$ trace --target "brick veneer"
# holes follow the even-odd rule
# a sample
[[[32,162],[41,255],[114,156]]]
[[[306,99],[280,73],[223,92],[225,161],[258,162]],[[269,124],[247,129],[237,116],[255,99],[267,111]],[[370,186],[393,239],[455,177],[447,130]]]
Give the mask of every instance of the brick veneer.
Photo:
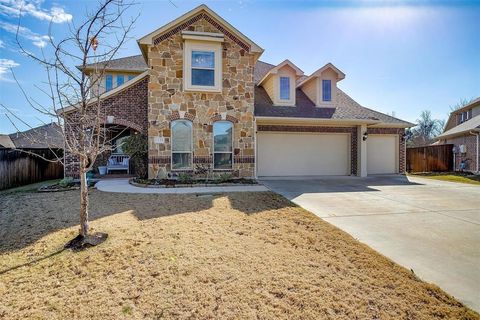
[[[312,126],[302,126],[280,125],[257,125],[257,131],[262,132],[299,132],[322,133],[345,133],[350,134],[350,138],[351,146],[350,150],[351,152],[351,174],[356,176],[357,172],[357,148],[358,150],[357,141],[357,127],[334,127]]]
[[[148,76],[129,87],[102,101],[101,104],[102,109],[100,113],[105,124],[107,116],[114,116],[113,124],[131,128],[146,135],[148,126],[147,114],[148,104]],[[78,177],[79,171],[78,158],[66,152],[65,155],[65,176],[74,177]],[[74,111],[67,114],[67,119],[73,119],[78,114]],[[103,155],[99,158],[103,161],[107,155]],[[92,115],[96,110],[92,108]]]
[[[460,164],[463,160],[467,159],[471,159],[471,161],[468,161],[466,171],[478,171],[478,168],[476,168],[476,156],[477,140],[476,136],[472,135],[466,135],[458,137],[445,140],[445,143],[450,144],[454,144],[457,148],[461,145],[466,145],[466,153],[457,153],[455,156],[455,170],[460,170]]]
[[[397,134],[399,137],[398,142],[399,140],[399,173],[405,173],[406,167],[406,151],[405,146],[406,148],[406,142],[404,138],[405,130],[404,128],[368,128],[366,132],[370,135],[381,134]]]

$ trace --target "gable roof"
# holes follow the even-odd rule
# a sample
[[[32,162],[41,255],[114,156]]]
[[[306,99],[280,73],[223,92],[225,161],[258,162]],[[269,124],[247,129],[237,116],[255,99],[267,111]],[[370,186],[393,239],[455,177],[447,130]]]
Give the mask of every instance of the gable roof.
[[[164,34],[171,31],[176,28],[183,29],[186,22],[192,18],[203,13],[214,19],[216,23],[226,28],[224,33],[228,33],[237,38],[248,45],[250,52],[257,54],[257,58],[265,51],[258,45],[242,33],[204,4],[202,4],[174,20],[161,27],[137,40],[138,45],[139,45],[143,55],[146,56],[146,45],[154,45],[154,40]]]
[[[295,70],[296,76],[300,77],[303,76],[304,72],[293,63],[289,60],[287,59],[272,68],[270,68],[260,80],[257,85],[259,85],[265,81],[271,74],[277,74],[279,70],[285,66],[289,66],[293,69]]]
[[[337,95],[334,107],[316,107],[314,102],[309,99],[301,89],[297,85],[296,98],[296,103],[294,107],[290,106],[274,106],[265,89],[256,85],[254,99],[255,117],[275,117],[304,118],[332,120],[346,120],[362,122],[373,124],[379,124],[404,128],[414,126],[414,124],[362,106],[337,87]],[[258,84],[258,79],[262,79],[274,65],[259,61],[255,67],[255,79]]]
[[[462,135],[471,131],[475,131],[480,132],[480,115],[478,115],[465,122],[448,130],[436,137],[436,139],[443,139],[460,135]]]
[[[4,134],[0,135],[0,148],[4,148],[11,149],[15,148],[15,146],[9,135],[2,135]]]
[[[9,139],[10,138],[15,148],[20,149],[44,149],[53,148],[51,149],[59,148],[63,149],[64,143],[62,129],[57,123],[51,123],[31,129],[26,131],[14,133],[9,135]]]
[[[130,56],[109,60],[111,61],[104,61],[96,63],[87,64],[84,69],[85,72],[96,69],[94,67],[107,71],[119,71],[138,72],[142,72],[148,69],[148,67],[143,56],[141,55],[133,55],[135,56]],[[82,70],[82,68],[78,65],[78,69]]]
[[[323,72],[328,69],[330,69],[334,71],[337,75],[337,81],[343,80],[345,78],[345,74],[331,63],[330,62],[325,65],[319,69],[317,70],[309,76],[305,78],[297,84],[297,88],[302,86],[311,80],[320,76],[322,72]]]
[[[475,107],[480,106],[480,97],[473,99],[469,102],[469,103],[462,107],[451,112],[444,128],[444,132],[453,128],[457,125],[457,120],[456,122],[455,116],[471,108]]]

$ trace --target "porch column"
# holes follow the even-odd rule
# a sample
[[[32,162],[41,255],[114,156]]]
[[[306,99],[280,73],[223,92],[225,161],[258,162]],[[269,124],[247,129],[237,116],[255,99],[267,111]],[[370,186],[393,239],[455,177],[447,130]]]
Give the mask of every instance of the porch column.
[[[367,131],[367,127],[366,125],[362,125],[357,127],[357,133],[358,153],[357,160],[358,158],[357,169],[357,176],[362,177],[366,177],[367,175],[367,140],[364,140],[364,135]]]

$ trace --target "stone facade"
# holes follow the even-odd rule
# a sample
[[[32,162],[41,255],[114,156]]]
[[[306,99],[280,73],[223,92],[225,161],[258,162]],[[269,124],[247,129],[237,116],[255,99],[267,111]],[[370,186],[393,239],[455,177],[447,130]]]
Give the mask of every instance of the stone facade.
[[[403,128],[368,128],[366,132],[370,135],[381,134],[398,134],[399,136],[399,173],[403,174],[404,173],[406,172],[406,143],[404,135],[405,133],[405,129]]]
[[[249,51],[249,47],[213,20],[205,13],[201,13],[153,41],[154,45],[148,47],[148,65],[150,69],[150,74],[148,86],[148,126],[149,148],[149,178],[154,178],[163,173],[171,172],[171,121],[178,119],[187,119],[193,123],[193,164],[202,163],[212,165],[213,139],[213,122],[221,120],[232,121],[234,130],[233,137],[234,158],[232,171],[242,177],[254,177],[255,148],[254,133],[254,67],[256,60],[254,54]],[[188,92],[183,90],[183,74],[184,44],[181,33],[182,30],[219,33],[225,34],[225,38],[222,44],[223,53],[222,62],[222,93]]]
[[[476,166],[476,160],[477,140],[476,136],[468,134],[470,135],[466,135],[445,140],[445,144],[454,144],[457,148],[461,145],[466,145],[466,153],[455,153],[455,159],[454,168],[456,171],[460,170],[460,163],[468,158],[471,161],[467,161],[466,169],[464,170],[473,172],[480,170]]]
[[[104,100],[100,103],[102,108],[100,114],[104,118],[103,123],[106,123],[107,116],[113,116],[113,122],[110,124],[126,127],[143,134],[147,134],[147,115],[148,103],[147,105],[148,75],[145,78]],[[79,174],[79,167],[77,158],[65,151],[65,176],[78,178]],[[108,154],[100,155],[96,165],[105,165]],[[78,114],[74,111],[68,113],[66,116],[67,119],[72,119]],[[91,108],[92,116],[96,110]]]

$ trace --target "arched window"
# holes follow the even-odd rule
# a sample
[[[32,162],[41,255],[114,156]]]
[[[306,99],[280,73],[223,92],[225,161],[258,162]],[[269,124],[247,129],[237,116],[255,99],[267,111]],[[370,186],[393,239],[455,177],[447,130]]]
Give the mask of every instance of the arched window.
[[[192,169],[192,122],[185,120],[176,120],[171,123],[171,134],[172,156],[172,170]]]
[[[228,169],[232,169],[233,161],[233,124],[228,121],[218,121],[213,124],[214,148],[214,169],[224,170]]]

